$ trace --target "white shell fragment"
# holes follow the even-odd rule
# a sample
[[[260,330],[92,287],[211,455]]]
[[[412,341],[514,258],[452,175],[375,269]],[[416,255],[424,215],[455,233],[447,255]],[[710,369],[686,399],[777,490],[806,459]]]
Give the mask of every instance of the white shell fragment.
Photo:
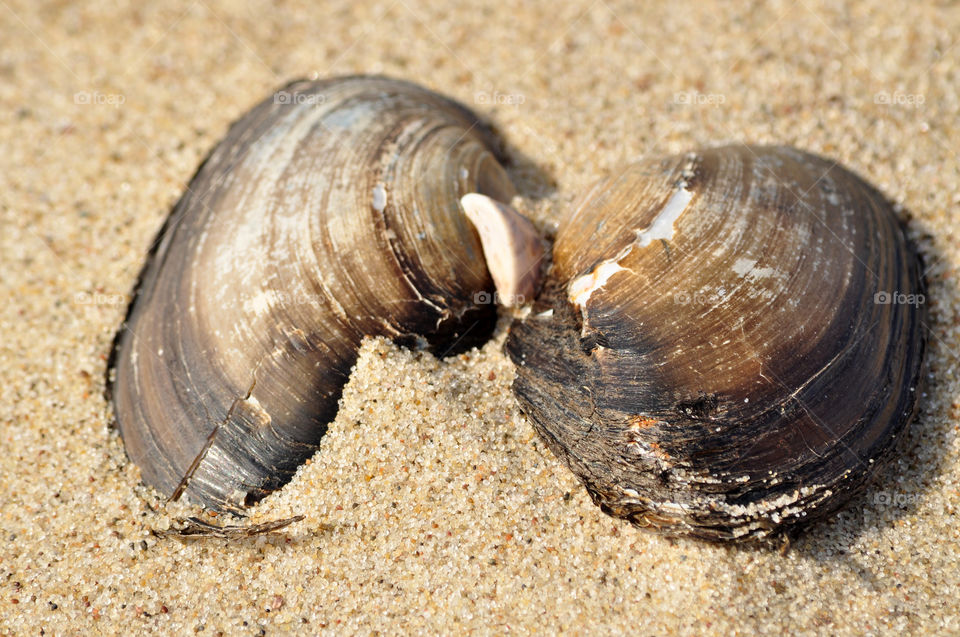
[[[470,193],[461,197],[461,203],[467,216],[478,232],[487,266],[496,287],[498,300],[503,306],[518,307],[532,301],[538,286],[543,255],[543,246],[538,232],[531,222],[512,207],[482,194]]]

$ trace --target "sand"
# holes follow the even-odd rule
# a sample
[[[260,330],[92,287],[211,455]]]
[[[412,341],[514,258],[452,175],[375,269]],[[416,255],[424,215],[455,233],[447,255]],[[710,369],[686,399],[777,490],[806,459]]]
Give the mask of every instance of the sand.
[[[694,1],[663,4],[595,1],[508,6],[460,0],[430,7],[407,0],[381,3],[59,2],[0,1],[0,436],[0,631],[12,634],[81,634],[475,633],[800,634],[960,633],[960,464],[957,365],[960,360],[960,293],[957,286],[960,129],[960,5],[860,0],[844,5],[803,0],[752,6]],[[501,352],[506,322],[487,346],[447,361],[377,340],[367,343],[321,450],[290,485],[251,511],[251,523],[300,514],[305,518],[274,535],[238,540],[184,540],[155,534],[192,510],[164,503],[126,459],[103,396],[105,360],[134,279],[156,231],[205,154],[241,113],[291,78],[377,71],[417,81],[472,105],[504,130],[515,163],[510,172],[540,223],[549,223],[585,187],[623,159],[726,142],[786,143],[834,157],[868,178],[899,205],[928,263],[930,322],[929,382],[905,452],[870,490],[829,521],[811,529],[786,553],[663,539],[603,515],[520,415],[509,391],[513,371]]]

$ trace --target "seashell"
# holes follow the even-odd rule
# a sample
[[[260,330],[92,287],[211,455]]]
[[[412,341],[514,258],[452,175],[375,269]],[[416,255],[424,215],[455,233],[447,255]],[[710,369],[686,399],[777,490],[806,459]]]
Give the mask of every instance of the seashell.
[[[509,205],[479,193],[470,193],[461,198],[461,204],[467,217],[478,231],[487,266],[495,285],[498,303],[506,307],[521,307],[533,300],[540,287],[544,251],[543,240],[532,222]]]
[[[522,407],[551,450],[578,476],[602,511],[665,533],[717,540],[748,540],[789,535],[805,524],[828,515],[861,490],[891,457],[916,411],[925,343],[921,263],[887,201],[863,180],[832,162],[791,148],[730,146],[632,163],[593,187],[561,223],[544,289],[528,317],[513,323],[505,348],[518,367],[514,390]]]
[[[111,355],[108,392],[128,455],[141,469],[144,481],[175,498],[181,495],[212,509],[238,511],[286,483],[300,464],[314,453],[330,422],[364,336],[382,335],[443,354],[472,347],[490,334],[496,319],[496,307],[485,300],[494,291],[479,238],[458,202],[462,196],[477,192],[507,203],[516,192],[498,160],[498,143],[490,129],[465,107],[416,85],[386,78],[357,76],[315,82],[295,81],[242,116],[204,162],[169,217],[144,268]]]

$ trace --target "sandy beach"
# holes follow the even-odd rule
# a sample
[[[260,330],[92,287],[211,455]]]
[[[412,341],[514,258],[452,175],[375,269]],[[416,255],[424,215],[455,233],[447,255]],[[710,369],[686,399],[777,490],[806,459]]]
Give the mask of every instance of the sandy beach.
[[[35,2],[0,0],[0,442],[0,634],[557,634],[960,634],[960,290],[958,286],[960,195],[960,4],[858,0],[843,4],[800,0],[751,5],[714,2],[638,3],[600,0],[566,3],[386,2]],[[106,360],[138,272],[157,231],[202,159],[240,115],[290,79],[378,72],[414,81],[459,100],[493,122],[506,140],[511,176],[536,221],[547,228],[588,186],[624,160],[734,142],[789,144],[840,160],[894,200],[926,262],[929,344],[927,385],[903,453],[867,492],[801,536],[787,553],[663,538],[602,514],[573,476],[546,448],[511,396],[512,365],[502,352],[508,320],[484,347],[444,360],[381,340],[367,340],[321,449],[290,484],[251,510],[248,525],[302,514],[303,519],[276,533],[243,539],[185,539],[162,534],[178,519],[200,513],[141,484],[139,469],[128,461],[103,392]]]

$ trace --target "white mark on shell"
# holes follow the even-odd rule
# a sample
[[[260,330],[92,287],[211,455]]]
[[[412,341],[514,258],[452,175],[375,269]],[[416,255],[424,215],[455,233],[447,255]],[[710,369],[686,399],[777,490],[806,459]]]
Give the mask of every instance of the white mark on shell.
[[[573,280],[568,286],[568,295],[572,303],[580,307],[585,306],[593,292],[603,287],[612,276],[618,272],[626,270],[615,259],[601,263],[589,273]]]
[[[733,266],[734,272],[739,276],[743,277],[753,268],[756,263],[756,260],[745,258],[739,258]]]
[[[262,427],[266,427],[272,422],[272,418],[255,397],[251,395],[243,401],[245,407],[252,420]]]
[[[373,200],[372,204],[374,209],[379,212],[383,212],[387,203],[387,193],[385,187],[382,183],[378,183],[373,190]]]
[[[248,300],[244,303],[244,310],[256,316],[267,313],[276,301],[276,296],[274,292],[269,290],[259,292],[253,297]]]
[[[748,277],[759,279],[775,276],[778,272],[773,268],[755,268],[757,260],[746,258],[740,258],[733,264],[733,269],[736,274],[741,277],[750,276]]]
[[[637,246],[641,248],[646,247],[656,240],[672,240],[674,233],[674,225],[692,201],[695,193],[687,189],[697,159],[696,155],[689,155],[682,171],[683,178],[677,183],[677,187],[649,225],[644,230],[635,230],[636,239],[613,258],[603,261],[590,272],[571,281],[568,287],[568,299],[579,308],[585,308],[593,292],[603,287],[613,275],[627,269],[618,264]]]
[[[694,195],[692,191],[687,190],[687,183],[683,181],[651,223],[645,230],[638,232],[635,243],[641,247],[646,247],[653,241],[658,239],[669,240],[673,238],[675,223],[687,208]]]

